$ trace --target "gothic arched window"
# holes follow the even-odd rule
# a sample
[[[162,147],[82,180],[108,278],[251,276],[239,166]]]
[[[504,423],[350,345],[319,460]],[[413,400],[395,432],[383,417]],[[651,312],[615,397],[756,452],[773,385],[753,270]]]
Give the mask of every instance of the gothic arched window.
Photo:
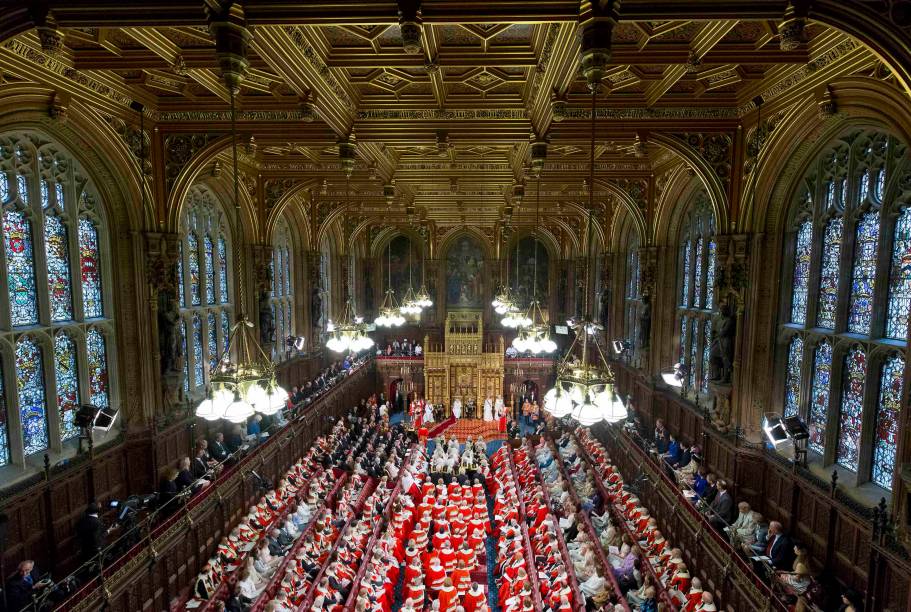
[[[113,323],[105,316],[111,309],[105,305],[103,258],[107,241],[103,212],[93,182],[69,154],[36,132],[0,135],[0,205],[2,209],[3,248],[0,256],[5,273],[0,278],[0,335],[9,350],[0,354],[0,390],[0,466],[9,463],[23,464],[28,456],[49,451],[60,452],[64,443],[79,436],[74,419],[79,404],[109,405],[110,391],[105,404],[99,403],[92,392],[91,376],[93,371],[91,337],[108,338],[113,332]],[[106,391],[108,376],[108,357],[104,361]]]
[[[688,388],[703,392],[708,392],[708,353],[711,337],[711,313],[715,306],[715,259],[716,245],[714,237],[714,218],[705,192],[700,191],[694,197],[685,214],[680,236],[680,246],[681,285],[679,291],[678,315],[680,319],[680,332],[678,350],[678,361],[686,367],[687,375],[684,381]]]
[[[639,310],[641,303],[641,275],[639,253],[640,244],[635,231],[627,247],[626,264],[625,302],[626,332],[627,339],[632,347],[639,347],[637,342],[639,333],[638,325],[639,317]]]
[[[229,288],[230,284],[231,254],[228,226],[221,208],[213,193],[204,185],[193,186],[187,196],[181,229],[182,239],[179,252],[178,273],[178,298],[180,302],[182,343],[185,359],[184,390],[193,397],[203,393],[213,371],[228,347],[230,326],[225,326],[225,321],[230,319],[232,310]]]
[[[321,304],[321,319],[320,324],[324,329],[328,319],[332,319],[333,305],[331,286],[332,286],[332,273],[330,243],[328,237],[324,236],[320,243],[319,256],[319,291],[322,299]]]
[[[782,413],[804,417],[810,431],[809,448],[819,454],[823,465],[836,464],[857,474],[857,484],[871,481],[891,491],[894,472],[894,448],[904,372],[904,359],[894,351],[906,345],[911,295],[911,189],[907,189],[911,166],[905,159],[906,146],[895,138],[875,130],[854,129],[833,140],[811,164],[794,200],[786,242],[786,274],[781,286],[792,288],[783,295],[782,314],[785,342],[779,348]],[[874,435],[864,434],[864,424],[877,427]],[[868,380],[876,388],[866,389]]]
[[[287,223],[281,218],[276,225],[273,236],[272,277],[271,299],[275,325],[275,341],[273,345],[274,356],[279,358],[288,354],[286,350],[286,339],[294,334],[293,314],[294,310],[294,292],[292,272],[292,256],[293,252],[291,236]]]

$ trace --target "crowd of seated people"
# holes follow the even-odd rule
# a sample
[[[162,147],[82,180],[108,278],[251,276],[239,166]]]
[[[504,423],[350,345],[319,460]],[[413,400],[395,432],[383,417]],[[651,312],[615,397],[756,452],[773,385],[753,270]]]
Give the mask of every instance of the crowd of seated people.
[[[751,559],[758,574],[769,579],[774,590],[790,603],[802,602],[806,603],[818,586],[810,571],[810,564],[805,546],[792,541],[781,523],[774,521],[768,522],[745,501],[735,502],[728,483],[709,471],[701,460],[698,447],[674,446],[676,441],[659,418],[656,422],[653,444],[654,449],[674,471],[674,475],[684,494],[706,517],[709,523],[727,538],[734,549]]]
[[[367,578],[357,596],[355,610],[386,611],[393,609],[415,612],[433,609],[443,612],[455,612],[459,607],[468,612],[488,612],[487,596],[480,580],[472,580],[472,573],[484,569],[485,539],[489,530],[489,520],[483,483],[478,479],[471,482],[441,475],[434,481],[432,474],[432,462],[422,449],[418,449],[402,469],[402,494],[394,503],[391,520],[366,569]],[[400,567],[404,567],[400,602],[395,601],[394,587],[400,576]]]
[[[576,435],[586,454],[593,464],[593,474],[605,492],[607,506],[602,514],[593,513],[590,518],[602,544],[608,551],[608,558],[621,589],[625,592],[630,604],[642,610],[657,610],[660,606],[661,592],[677,608],[686,612],[708,612],[717,610],[714,593],[703,589],[699,578],[692,577],[681,550],[672,546],[658,529],[656,520],[633,492],[625,488],[623,478],[612,463],[604,447],[585,428],[578,428]],[[561,437],[559,444],[573,445],[572,441]]]
[[[535,449],[535,459],[546,487],[545,500],[549,496],[561,510],[564,518],[559,522],[565,533],[568,556],[578,581],[580,590],[586,601],[586,607],[606,607],[619,610],[623,608],[622,597],[614,591],[613,581],[609,580],[610,567],[605,567],[595,549],[597,544],[589,530],[583,513],[591,511],[602,503],[593,484],[593,478],[584,467],[578,454],[565,435],[553,446],[547,443],[546,437],[541,437],[538,445]],[[565,464],[567,479],[560,464]]]
[[[491,456],[492,471],[488,481],[488,488],[494,498],[494,522],[498,556],[498,573],[500,577],[498,600],[501,609],[513,611],[518,610],[526,611],[536,609],[536,600],[540,599],[547,610],[559,609],[565,612],[574,609],[570,592],[561,593],[564,589],[559,585],[551,598],[545,601],[544,586],[541,582],[541,574],[547,575],[552,569],[559,573],[566,570],[562,565],[556,565],[556,556],[532,557],[532,564],[526,554],[532,528],[541,533],[549,527],[553,529],[552,518],[546,508],[541,511],[542,520],[536,520],[539,515],[536,508],[534,512],[522,504],[516,475],[513,470],[509,447],[503,446]]]
[[[421,345],[418,341],[405,338],[401,340],[394,338],[390,341],[386,340],[385,349],[380,342],[377,343],[378,347],[376,353],[377,356],[384,357],[421,357],[423,354],[423,349]]]
[[[322,504],[333,483],[331,472],[324,469],[318,460],[321,448],[324,452],[330,442],[327,438],[319,437],[310,450],[289,469],[276,487],[261,497],[257,504],[251,507],[246,515],[218,545],[215,554],[203,567],[193,585],[193,596],[196,601],[212,599],[223,580],[238,576],[239,596],[253,600],[265,586],[265,575],[276,568],[276,559],[310,522],[316,509]]]
[[[272,604],[277,602],[279,611],[295,610],[310,598],[312,610],[334,610],[344,602],[353,585],[353,578],[364,553],[364,547],[372,532],[371,523],[375,516],[376,509],[390,493],[393,486],[385,475],[377,480],[354,470],[361,457],[375,452],[378,456],[385,456],[388,461],[400,462],[408,446],[403,430],[350,417],[338,422],[330,437],[330,443],[316,459],[322,466],[345,470],[349,475],[332,508],[324,508],[322,514],[306,534],[301,544],[295,548],[282,569],[280,587],[273,593],[268,593]]]
[[[564,535],[572,539],[577,527],[569,526],[565,518],[573,515],[565,513],[561,507],[552,507],[550,497],[544,487],[547,478],[539,469],[536,459],[524,445],[513,451],[517,481],[521,490],[521,505],[525,511],[528,524],[528,533],[543,604],[546,610],[558,611],[575,610],[582,606],[590,608],[609,603],[609,597],[605,597],[602,603],[600,592],[593,592],[591,597],[584,598],[578,590],[578,581],[570,560]]]
[[[293,386],[289,393],[289,403],[294,407],[308,404],[340,382],[354,369],[366,361],[367,354],[358,355],[353,353],[335,361],[323,370],[311,380],[301,385]]]

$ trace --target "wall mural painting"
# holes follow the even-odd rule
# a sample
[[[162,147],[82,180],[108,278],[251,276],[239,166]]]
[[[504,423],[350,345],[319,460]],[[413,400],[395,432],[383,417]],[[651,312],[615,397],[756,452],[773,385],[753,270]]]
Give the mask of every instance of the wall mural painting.
[[[406,292],[409,285],[409,247],[411,251],[411,263],[410,267],[411,275],[411,288],[417,292],[421,284],[421,253],[417,246],[413,244],[408,237],[400,235],[393,238],[381,254],[383,272],[382,287],[383,294],[388,289],[390,282],[389,274],[391,269],[391,285],[395,292],[396,299],[400,301]]]
[[[548,293],[548,273],[549,259],[547,250],[543,243],[530,236],[526,236],[518,241],[518,254],[513,246],[512,263],[515,267],[516,272],[512,279],[514,291],[518,298],[520,305],[527,306],[534,295],[534,281],[537,276],[537,298],[546,305],[546,297]],[[537,242],[537,275],[535,273],[535,246]]]
[[[476,239],[466,236],[457,240],[449,250],[446,257],[447,291],[447,306],[459,308],[477,308],[483,306],[482,288],[483,258],[481,246]]]

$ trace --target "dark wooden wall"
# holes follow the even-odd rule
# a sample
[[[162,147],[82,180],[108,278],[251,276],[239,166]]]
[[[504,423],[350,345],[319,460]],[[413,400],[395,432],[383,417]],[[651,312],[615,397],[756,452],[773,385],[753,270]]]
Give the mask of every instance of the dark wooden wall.
[[[127,557],[109,567],[104,573],[104,582],[86,585],[78,598],[65,604],[67,610],[98,610],[107,601],[107,609],[117,611],[166,610],[173,599],[179,596],[212,553],[223,536],[255,500],[255,486],[249,474],[252,469],[267,479],[277,479],[308,449],[315,437],[328,430],[337,419],[347,413],[359,400],[373,392],[376,384],[375,362],[371,360],[331,391],[308,407],[303,416],[269,439],[248,456],[225,477],[220,479],[206,492],[195,497],[167,523],[151,534],[150,539],[135,547]],[[175,432],[174,437],[180,438],[190,434]],[[183,441],[177,440],[176,447],[181,448]]]
[[[637,412],[647,427],[652,429],[657,418],[663,419],[669,430],[686,442],[694,441],[701,446],[709,469],[733,484],[735,500],[745,500],[768,520],[779,520],[794,538],[807,544],[815,567],[827,576],[833,576],[845,585],[868,594],[868,602],[880,609],[902,610],[911,609],[911,565],[906,552],[887,544],[884,537],[873,533],[873,509],[862,506],[847,495],[838,485],[834,486],[777,454],[712,428],[700,409],[676,395],[658,387],[635,370],[615,363],[620,393],[630,395]]]
[[[78,546],[72,531],[90,501],[95,500],[102,504],[134,494],[150,493],[156,489],[160,470],[166,466],[176,465],[179,458],[190,454],[196,437],[210,435],[210,428],[219,426],[188,416],[176,416],[171,423],[151,425],[147,428],[126,432],[110,444],[74,458],[67,465],[52,469],[0,491],[0,510],[8,521],[2,557],[4,575],[10,574],[21,559],[34,559],[42,570],[51,570],[56,577],[64,576],[77,566]],[[300,358],[283,365],[278,372],[279,380],[290,386],[311,379],[322,365],[319,358]],[[336,391],[320,401],[320,411],[333,410]],[[358,380],[368,379],[372,387],[372,377],[364,374]],[[265,466],[267,473],[274,466]]]

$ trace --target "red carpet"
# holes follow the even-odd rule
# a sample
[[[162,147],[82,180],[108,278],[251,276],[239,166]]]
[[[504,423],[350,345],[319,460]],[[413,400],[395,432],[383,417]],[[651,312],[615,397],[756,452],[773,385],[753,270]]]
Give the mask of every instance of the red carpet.
[[[428,437],[431,439],[436,437],[444,433],[455,421],[454,417],[449,417],[448,419],[440,423],[435,425],[432,429],[429,430]]]
[[[431,438],[444,434],[449,437],[454,435],[460,442],[464,442],[470,436],[475,439],[480,435],[488,442],[495,440],[506,440],[506,435],[497,431],[497,426],[496,422],[487,422],[480,419],[463,419],[455,420],[451,417],[432,431],[430,435]]]

